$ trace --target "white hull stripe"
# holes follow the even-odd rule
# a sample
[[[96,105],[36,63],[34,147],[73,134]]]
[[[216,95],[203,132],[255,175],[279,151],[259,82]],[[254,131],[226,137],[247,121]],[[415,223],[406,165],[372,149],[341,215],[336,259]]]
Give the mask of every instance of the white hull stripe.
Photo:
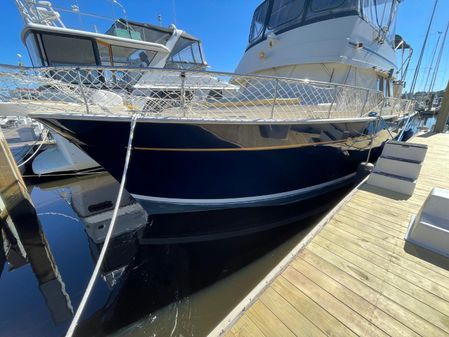
[[[260,202],[296,196],[312,192],[343,182],[352,178],[357,174],[353,173],[346,176],[320,184],[292,191],[284,192],[273,194],[250,197],[234,198],[212,199],[192,199],[170,198],[165,198],[148,196],[133,194],[131,195],[136,199],[138,199],[158,203],[162,203],[184,205],[208,205],[212,206],[216,205],[237,204]]]

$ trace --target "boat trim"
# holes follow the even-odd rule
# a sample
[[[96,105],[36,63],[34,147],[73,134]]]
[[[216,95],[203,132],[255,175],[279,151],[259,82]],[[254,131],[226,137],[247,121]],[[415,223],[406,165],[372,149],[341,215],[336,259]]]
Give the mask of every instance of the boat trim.
[[[306,119],[289,120],[283,119],[230,119],[223,118],[221,119],[201,119],[185,117],[170,117],[150,116],[146,115],[138,118],[138,122],[152,123],[195,124],[240,124],[263,125],[291,125],[316,124],[339,123],[362,122],[367,122],[376,120],[377,117],[368,117],[338,118]],[[35,119],[41,119],[49,121],[58,119],[106,121],[116,122],[131,121],[133,115],[132,112],[128,115],[96,115],[90,114],[68,113],[61,114],[55,113],[30,113],[29,116]],[[397,115],[380,116],[385,120],[398,118]]]
[[[159,148],[137,147],[133,147],[133,150],[144,151],[154,151],[177,152],[226,152],[249,151],[262,151],[277,150],[297,148],[310,147],[322,145],[326,145],[335,144],[345,143],[348,139],[341,139],[343,140],[330,141],[313,143],[301,144],[296,144],[275,146],[255,147],[247,147],[225,148]],[[371,139],[371,135],[367,135],[363,138]]]
[[[123,45],[127,45],[140,46],[145,47],[145,49],[153,48],[155,51],[164,53],[169,54],[170,50],[165,46],[161,44],[139,40],[135,40],[114,36],[112,35],[96,33],[67,28],[43,25],[39,24],[29,23],[24,28],[22,31],[22,42],[26,44],[25,40],[28,32],[33,31],[46,32],[73,36],[74,35],[83,37],[87,38],[104,40],[117,42]]]
[[[312,186],[291,191],[265,195],[248,197],[213,199],[193,199],[171,198],[157,197],[134,194],[130,194],[136,199],[159,203],[184,205],[218,206],[240,204],[247,204],[257,202],[263,202],[278,199],[291,197],[308,193],[343,182],[352,178],[357,174],[352,172],[351,174],[323,183]]]

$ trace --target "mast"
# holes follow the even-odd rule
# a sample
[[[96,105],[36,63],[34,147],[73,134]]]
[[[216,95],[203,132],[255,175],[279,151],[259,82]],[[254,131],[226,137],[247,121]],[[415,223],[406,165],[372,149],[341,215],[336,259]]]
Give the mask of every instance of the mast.
[[[449,28],[449,23],[448,21],[442,43],[437,60],[436,66],[434,71],[433,75],[429,89],[429,92],[433,92],[436,81],[438,74],[439,68],[440,66],[443,53]]]
[[[429,35],[434,18],[438,2],[438,0],[435,0],[432,13],[427,30],[426,34],[420,54],[417,65],[412,82],[410,90],[410,94],[414,93],[417,82],[418,76],[419,78],[419,73],[424,53],[427,43]]]
[[[438,37],[433,53],[429,69],[424,87],[424,90],[425,92],[429,82],[429,79],[431,79],[432,70],[434,69],[434,65],[435,57],[436,56],[440,41],[442,32],[438,32]],[[429,92],[430,90],[430,84],[429,86]]]

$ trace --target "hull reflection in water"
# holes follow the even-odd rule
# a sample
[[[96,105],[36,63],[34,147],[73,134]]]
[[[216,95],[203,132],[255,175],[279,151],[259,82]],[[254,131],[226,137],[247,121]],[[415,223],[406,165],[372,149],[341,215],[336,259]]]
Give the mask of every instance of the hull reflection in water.
[[[88,238],[91,255],[94,261],[97,261],[110,224],[119,188],[118,184],[110,175],[103,173],[90,178],[68,180],[64,183],[64,187],[59,186],[60,182],[41,184],[40,188],[44,190],[56,190],[70,205],[84,225]],[[136,254],[143,231],[148,221],[148,214],[128,193],[124,191],[108,251],[101,269],[101,276],[112,289]]]
[[[102,308],[84,321],[78,329],[77,335],[107,336],[105,335],[128,336],[168,335],[199,336],[207,334],[226,314],[287,252],[306,232],[301,232],[317,221],[319,215],[330,207],[348,191],[340,190],[307,204],[293,204],[268,208],[254,208],[229,211],[215,211],[186,214],[153,216],[139,241],[139,247],[132,262]],[[200,229],[208,228],[212,234],[215,228],[223,228],[229,226],[230,233],[234,228],[266,228],[266,231],[231,238],[212,240],[207,236],[203,243],[196,235],[192,243],[189,238],[172,237],[165,229],[175,227],[189,229],[195,234]],[[301,231],[290,244],[284,247],[277,254],[271,251]]]

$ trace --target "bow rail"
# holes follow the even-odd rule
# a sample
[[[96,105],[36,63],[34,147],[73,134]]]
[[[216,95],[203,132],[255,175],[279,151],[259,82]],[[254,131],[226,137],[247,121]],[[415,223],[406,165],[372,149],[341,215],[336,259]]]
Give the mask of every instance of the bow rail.
[[[278,77],[169,69],[96,67],[58,67],[32,68],[8,66],[0,66],[0,114],[5,115],[7,111],[19,110],[28,114],[36,113],[43,114],[49,113],[129,116],[138,113],[148,117],[159,119],[188,119],[218,121],[288,121],[316,119],[348,119],[377,116],[405,116],[414,111],[414,101],[388,97],[377,91],[344,85],[307,80]]]

